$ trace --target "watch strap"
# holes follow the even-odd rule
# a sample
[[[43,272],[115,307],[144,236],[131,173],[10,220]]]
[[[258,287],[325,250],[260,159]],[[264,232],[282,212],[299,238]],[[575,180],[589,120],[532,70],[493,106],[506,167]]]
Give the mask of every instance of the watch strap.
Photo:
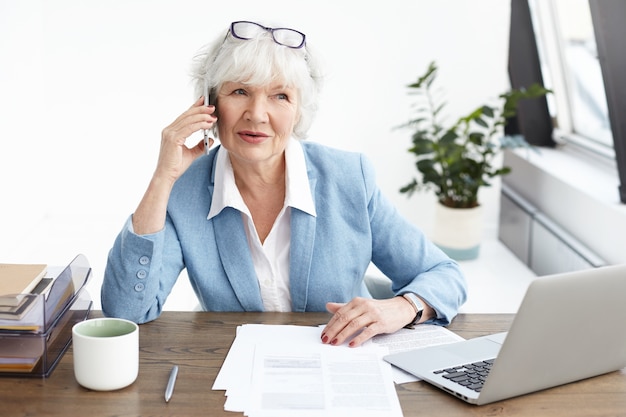
[[[418,323],[422,316],[424,309],[423,303],[419,299],[414,293],[403,293],[402,296],[412,305],[414,309],[416,314],[413,320],[410,324],[414,324]]]

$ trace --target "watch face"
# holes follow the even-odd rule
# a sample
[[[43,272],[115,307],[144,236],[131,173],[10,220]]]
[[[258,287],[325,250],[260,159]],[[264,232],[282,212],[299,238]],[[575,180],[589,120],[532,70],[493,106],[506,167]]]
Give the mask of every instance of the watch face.
[[[418,313],[422,311],[424,307],[422,303],[416,295],[412,293],[406,293],[405,296],[409,299],[416,309]]]
[[[418,316],[421,316],[422,310],[423,312],[424,307],[422,303],[416,295],[412,293],[406,293],[402,295],[410,302],[414,307]]]
[[[422,303],[416,295],[412,293],[406,293],[402,295],[405,299],[411,303],[415,310],[416,314],[413,320],[409,325],[411,326],[419,322],[422,316],[424,308]]]

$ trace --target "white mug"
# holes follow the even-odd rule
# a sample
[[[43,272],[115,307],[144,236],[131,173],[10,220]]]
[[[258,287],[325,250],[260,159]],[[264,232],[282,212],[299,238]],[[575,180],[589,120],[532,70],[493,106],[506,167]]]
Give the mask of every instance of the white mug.
[[[74,370],[75,378],[80,385],[91,390],[104,391],[121,389],[133,383],[137,379],[139,363],[139,345],[138,340],[139,328],[137,324],[127,320],[115,318],[97,318],[85,320],[76,324],[72,327]]]

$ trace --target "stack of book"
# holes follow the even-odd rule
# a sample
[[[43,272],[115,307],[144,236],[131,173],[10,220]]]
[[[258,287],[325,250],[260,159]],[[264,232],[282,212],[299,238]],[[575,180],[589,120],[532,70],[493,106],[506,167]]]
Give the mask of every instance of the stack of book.
[[[52,278],[44,278],[47,271],[47,264],[14,264],[0,263],[0,319],[7,320],[21,320],[34,304],[36,298],[27,296],[27,294],[45,294],[52,282]]]
[[[87,318],[92,305],[89,294],[83,290],[91,274],[91,269],[84,255],[79,255],[59,273],[51,271],[46,264],[0,264],[0,376],[49,376],[71,342],[71,330],[74,324]]]

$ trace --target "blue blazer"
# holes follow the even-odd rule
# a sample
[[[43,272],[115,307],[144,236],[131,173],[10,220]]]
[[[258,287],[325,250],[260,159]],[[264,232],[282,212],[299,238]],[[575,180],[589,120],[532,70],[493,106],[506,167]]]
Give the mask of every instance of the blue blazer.
[[[402,217],[376,186],[372,164],[361,154],[343,151],[307,141],[302,142],[317,217],[291,208],[290,288],[293,312],[324,311],[326,302],[347,302],[356,296],[370,297],[362,279],[371,261],[392,281],[392,290],[396,293],[415,292],[437,311],[436,323],[448,324],[466,298],[466,284],[457,264],[431,243],[419,229]],[[240,211],[228,207],[211,220],[207,220],[214,187],[216,148],[208,155],[197,159],[176,182],[169,201],[165,227],[157,233],[141,236],[133,233],[130,217],[116,239],[108,257],[101,294],[102,309],[105,315],[121,317],[140,323],[158,318],[169,293],[184,267],[202,307],[210,311],[263,311],[263,305]]]

